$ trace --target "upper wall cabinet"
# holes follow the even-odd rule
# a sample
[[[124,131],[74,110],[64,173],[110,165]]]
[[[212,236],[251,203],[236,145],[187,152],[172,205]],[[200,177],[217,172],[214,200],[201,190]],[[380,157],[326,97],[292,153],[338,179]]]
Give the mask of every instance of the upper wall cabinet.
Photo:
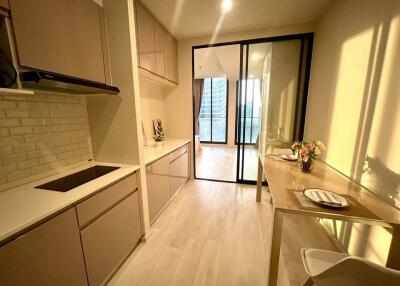
[[[0,0],[0,7],[2,8],[9,9],[9,4],[8,0]]]
[[[102,42],[102,36],[100,22],[100,11],[101,7],[92,0],[43,0],[39,1],[25,0],[10,0],[11,13],[14,29],[20,66],[43,70],[99,82],[105,83],[105,73]]]
[[[139,62],[139,66],[145,69],[154,73],[157,73],[156,65],[155,42],[155,22],[152,15],[150,13],[140,2],[136,1],[136,11],[138,43]]]
[[[142,3],[136,0],[136,24],[138,40],[138,51],[139,67],[151,72],[162,78],[176,83],[178,82],[177,43],[176,39],[161,25]]]

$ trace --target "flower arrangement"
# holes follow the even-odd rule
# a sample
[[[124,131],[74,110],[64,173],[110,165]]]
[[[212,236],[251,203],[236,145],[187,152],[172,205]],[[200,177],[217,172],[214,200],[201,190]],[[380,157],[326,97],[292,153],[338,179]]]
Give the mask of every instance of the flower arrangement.
[[[299,161],[298,159],[299,168],[304,172],[311,172],[313,165],[314,160],[326,150],[326,148],[324,144],[320,141],[314,141],[310,143],[303,141],[301,142],[294,142],[291,147],[291,148],[294,152],[298,154]]]
[[[154,135],[153,137],[156,143],[157,142],[161,142],[165,140],[165,137],[163,133],[159,133],[161,134]]]

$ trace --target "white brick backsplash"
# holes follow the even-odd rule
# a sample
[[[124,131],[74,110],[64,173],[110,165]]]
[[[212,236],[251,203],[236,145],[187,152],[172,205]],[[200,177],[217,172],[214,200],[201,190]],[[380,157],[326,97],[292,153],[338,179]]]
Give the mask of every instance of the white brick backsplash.
[[[32,127],[13,127],[11,128],[10,129],[10,135],[18,135],[31,134],[32,132]]]
[[[81,161],[86,161],[92,158],[92,152],[85,97],[67,95],[36,94],[32,95],[0,95],[0,184],[19,183],[19,180],[38,175],[49,171],[53,171]]]
[[[29,111],[25,110],[7,110],[6,112],[6,116],[9,118],[20,118],[29,117]]]
[[[0,122],[0,127],[4,127],[19,126],[20,123],[18,119],[10,119],[6,118],[8,119],[1,119]]]

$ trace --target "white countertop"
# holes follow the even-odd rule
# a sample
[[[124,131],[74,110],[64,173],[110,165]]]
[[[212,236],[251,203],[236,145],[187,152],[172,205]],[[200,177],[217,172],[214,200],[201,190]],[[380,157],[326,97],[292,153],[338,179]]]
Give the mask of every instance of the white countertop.
[[[169,138],[165,140],[161,146],[157,146],[153,143],[151,143],[147,146],[144,147],[144,151],[145,165],[147,165],[165,156],[179,148],[191,142],[191,140],[185,139],[175,139]]]
[[[138,170],[140,166],[121,164],[114,164],[98,162],[87,162],[89,163],[62,173],[11,189],[0,193],[0,241],[5,239],[44,219],[86,197],[97,191],[106,187],[114,182],[119,180]],[[85,169],[95,165],[118,166],[120,168],[89,182],[67,192],[60,192],[36,189],[34,187],[53,180]]]

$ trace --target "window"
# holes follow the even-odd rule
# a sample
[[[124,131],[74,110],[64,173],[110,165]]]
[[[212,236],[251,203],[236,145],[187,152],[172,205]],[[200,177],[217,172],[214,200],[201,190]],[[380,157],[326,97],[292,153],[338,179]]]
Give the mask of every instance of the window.
[[[227,143],[227,104],[228,98],[227,94],[228,88],[228,82],[226,78],[204,78],[203,91],[201,102],[199,121],[200,130],[199,131],[200,141],[204,143]]]
[[[260,131],[261,117],[261,95],[262,81],[259,79],[249,79],[242,82],[242,98],[240,107],[241,109],[240,123],[242,128],[245,127],[245,137],[244,144],[255,144],[257,140]],[[240,132],[240,138],[243,138],[243,128]],[[236,134],[235,143],[238,144],[238,134]],[[247,86],[247,93],[244,92]],[[243,140],[240,141],[243,142]]]

